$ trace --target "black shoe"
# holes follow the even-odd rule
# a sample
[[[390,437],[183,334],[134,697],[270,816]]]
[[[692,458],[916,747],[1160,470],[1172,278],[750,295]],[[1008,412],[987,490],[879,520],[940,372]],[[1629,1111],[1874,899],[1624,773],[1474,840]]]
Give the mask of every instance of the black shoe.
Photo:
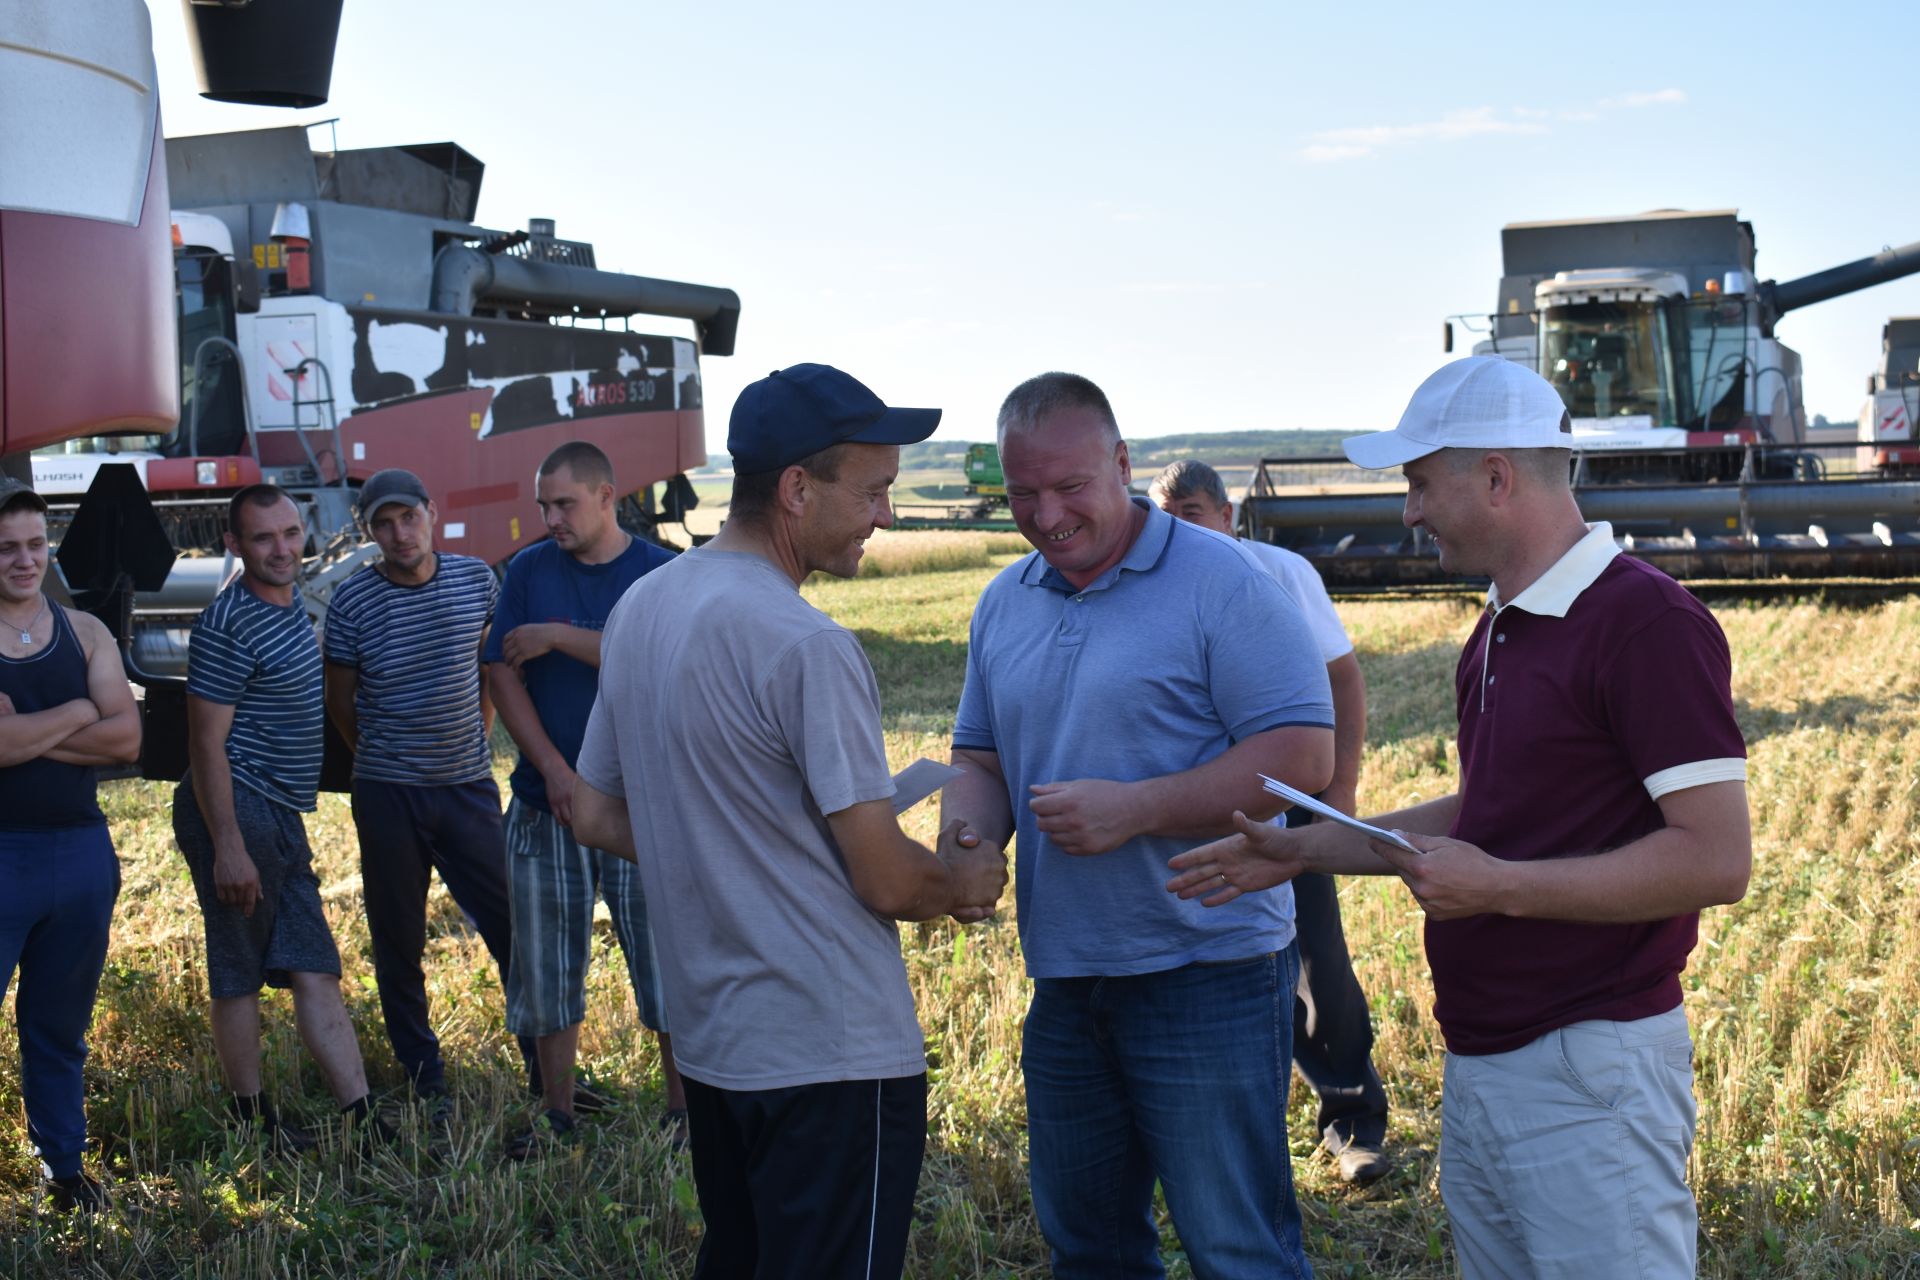
[[[44,1185],[53,1208],[62,1213],[92,1214],[105,1210],[110,1202],[105,1186],[83,1172],[70,1176],[46,1179]]]
[[[1334,1153],[1341,1182],[1356,1186],[1366,1186],[1381,1179],[1393,1169],[1392,1162],[1381,1147],[1367,1145],[1354,1139]]]
[[[575,1121],[564,1113],[553,1109],[546,1109],[527,1130],[518,1135],[507,1144],[505,1154],[509,1160],[521,1161],[547,1154],[558,1148],[572,1145],[575,1139]]]

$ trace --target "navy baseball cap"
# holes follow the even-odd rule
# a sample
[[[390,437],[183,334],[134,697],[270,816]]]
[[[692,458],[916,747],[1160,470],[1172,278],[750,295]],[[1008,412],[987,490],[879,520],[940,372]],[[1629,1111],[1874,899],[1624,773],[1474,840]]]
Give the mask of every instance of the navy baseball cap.
[[[399,468],[388,468],[375,473],[363,486],[358,497],[358,510],[362,519],[371,519],[382,506],[398,503],[403,505],[424,508],[430,500],[423,482],[412,472]]]
[[[940,409],[890,408],[856,378],[828,365],[805,363],[778,370],[746,387],[736,400],[730,418],[728,448],[737,474],[756,474],[780,470],[829,447],[846,442],[902,446],[930,437],[942,417]]]

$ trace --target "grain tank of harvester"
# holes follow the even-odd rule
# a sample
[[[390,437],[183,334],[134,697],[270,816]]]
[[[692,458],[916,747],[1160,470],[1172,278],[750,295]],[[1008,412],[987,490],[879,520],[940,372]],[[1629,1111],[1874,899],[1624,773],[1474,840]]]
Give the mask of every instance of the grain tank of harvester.
[[[80,136],[51,109],[0,139],[0,404],[0,455],[11,474],[30,475],[51,503],[65,588],[115,629],[131,677],[145,689],[148,776],[174,776],[184,765],[184,654],[190,622],[235,567],[219,551],[226,499],[243,484],[270,479],[295,493],[311,534],[303,593],[317,616],[336,583],[369,557],[352,524],[357,487],[384,466],[416,470],[437,498],[439,547],[499,562],[543,534],[533,504],[534,469],[562,440],[588,439],[609,453],[624,492],[623,518],[644,531],[656,514],[672,520],[694,500],[683,473],[705,461],[699,354],[731,354],[740,305],[732,291],[599,270],[591,245],[558,238],[546,220],[509,233],[474,222],[484,166],[452,142],[316,153],[299,127],[161,140],[144,6],[137,0],[74,0],[84,22],[66,29],[66,11],[49,5],[53,34],[31,61],[67,74],[101,63],[105,104],[127,111],[125,83],[142,84],[141,150],[100,128]],[[227,62],[202,71],[242,101],[268,100],[256,47],[219,48]],[[634,331],[635,314],[690,320],[691,338]],[[66,194],[62,184],[77,167],[100,189],[100,210]],[[136,33],[101,52],[101,30]],[[9,10],[0,10],[0,57],[7,56]],[[17,154],[37,166],[25,177],[4,162]],[[652,486],[665,482],[665,511],[652,510]],[[60,216],[34,221],[52,198]]]
[[[1920,243],[1783,283],[1755,278],[1753,228],[1730,209],[1511,225],[1502,230],[1504,271],[1494,312],[1483,317],[1453,317],[1486,334],[1473,353],[1513,359],[1539,371],[1561,394],[1573,423],[1575,492],[1587,519],[1611,521],[1624,549],[1682,578],[1909,576],[1920,572],[1920,485],[1881,468],[1856,469],[1852,447],[1808,444],[1798,355],[1774,335],[1778,320],[1798,308],[1920,271]],[[1244,532],[1301,549],[1338,586],[1394,586],[1442,581],[1436,555],[1422,535],[1399,527],[1400,493],[1289,493],[1274,461],[1261,466],[1243,509]]]

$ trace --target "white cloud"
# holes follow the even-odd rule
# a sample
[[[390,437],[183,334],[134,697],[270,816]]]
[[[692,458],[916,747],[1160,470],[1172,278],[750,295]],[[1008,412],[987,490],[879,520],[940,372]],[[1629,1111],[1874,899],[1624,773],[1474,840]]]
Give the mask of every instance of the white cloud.
[[[1451,111],[1434,120],[1406,124],[1345,127],[1314,132],[1298,155],[1315,164],[1368,157],[1391,147],[1440,142],[1454,142],[1484,136],[1540,135],[1550,132],[1551,122],[1578,123],[1596,121],[1609,111],[1686,103],[1684,90],[1664,89],[1604,99],[1589,106],[1546,108],[1520,106],[1507,109],[1481,107]]]

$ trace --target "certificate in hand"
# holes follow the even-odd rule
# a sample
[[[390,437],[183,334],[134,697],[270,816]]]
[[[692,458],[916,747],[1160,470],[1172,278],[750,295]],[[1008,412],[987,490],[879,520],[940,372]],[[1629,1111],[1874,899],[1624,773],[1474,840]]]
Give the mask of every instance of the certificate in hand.
[[[1327,805],[1311,796],[1264,774],[1260,774],[1264,789],[1289,801],[1294,805],[1409,852],[1419,854],[1419,850],[1397,834],[1368,824]]]
[[[915,761],[893,776],[896,792],[892,802],[893,812],[897,815],[940,790],[954,779],[962,775],[961,769],[922,758]]]

